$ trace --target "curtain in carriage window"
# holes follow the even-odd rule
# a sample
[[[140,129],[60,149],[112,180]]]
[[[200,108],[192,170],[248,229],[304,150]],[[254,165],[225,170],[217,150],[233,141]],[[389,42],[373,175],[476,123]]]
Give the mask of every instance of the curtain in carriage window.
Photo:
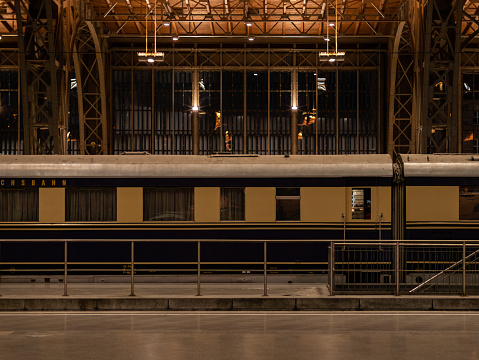
[[[117,217],[117,189],[108,187],[103,188],[97,187],[99,188],[66,188],[66,221],[116,221]]]
[[[189,187],[165,187],[163,188],[143,188],[143,221],[194,221],[194,189]]]
[[[230,221],[245,220],[245,188],[221,188],[220,195],[221,202],[220,217],[220,221]]]
[[[13,188],[9,189],[0,189],[0,221],[3,222],[32,221],[38,221],[39,213],[39,193],[38,188]]]

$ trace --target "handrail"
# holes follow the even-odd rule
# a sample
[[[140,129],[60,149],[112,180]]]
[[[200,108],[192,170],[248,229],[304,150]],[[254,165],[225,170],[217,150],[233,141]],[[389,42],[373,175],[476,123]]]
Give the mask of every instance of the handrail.
[[[413,293],[414,292],[438,277],[460,264],[461,264],[466,261],[471,257],[479,253],[479,249],[478,249],[464,258],[458,261],[452,265],[425,281],[420,284],[416,287],[410,290],[409,293]]]
[[[399,240],[383,239],[380,241],[373,239],[349,239],[345,242],[337,239],[201,239],[201,242],[209,242],[250,243],[279,243],[300,242],[331,243],[332,240],[336,245],[355,245],[359,244],[370,245],[396,245]],[[76,239],[0,239],[0,242],[55,242],[64,243],[66,240],[68,243],[75,242],[125,242],[129,243],[133,241],[134,243],[145,242],[192,242],[196,243],[198,239],[150,239],[97,239],[80,238]],[[464,240],[458,240],[450,239],[446,240],[436,239],[425,239],[421,240],[400,240],[399,245],[406,245],[410,244],[415,245],[427,244],[429,246],[433,245],[440,246],[446,245],[453,246],[463,245]],[[479,240],[467,240],[467,245],[479,245]]]

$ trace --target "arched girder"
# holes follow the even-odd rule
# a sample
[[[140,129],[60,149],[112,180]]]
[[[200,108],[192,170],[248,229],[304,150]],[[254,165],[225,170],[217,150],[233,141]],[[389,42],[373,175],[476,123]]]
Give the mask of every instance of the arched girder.
[[[80,21],[78,25],[75,38],[73,55],[78,91],[79,112],[80,126],[80,154],[107,154],[108,150],[106,112],[107,112],[106,101],[106,95],[105,72],[102,48],[100,42],[97,31],[92,23],[88,21]]]
[[[389,114],[388,151],[394,158],[400,153],[410,153],[414,151],[415,133],[415,127],[413,106],[414,92],[414,53],[410,27],[408,21],[403,21],[397,24],[396,33],[393,45],[391,55],[389,99]]]

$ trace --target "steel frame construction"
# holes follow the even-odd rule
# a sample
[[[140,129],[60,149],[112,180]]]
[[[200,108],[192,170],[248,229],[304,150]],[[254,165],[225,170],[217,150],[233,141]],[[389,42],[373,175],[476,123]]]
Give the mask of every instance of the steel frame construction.
[[[56,49],[54,35],[52,7],[52,0],[42,0],[38,3],[38,7],[34,10],[23,0],[15,0],[19,45],[21,95],[23,112],[24,136],[24,154],[60,154],[64,152],[63,136],[58,135],[65,132],[65,119],[60,118],[58,96],[58,76],[59,70],[56,64]],[[22,17],[26,13],[26,20]]]
[[[422,130],[420,148],[420,153],[442,152],[458,152],[458,122],[459,104],[457,84],[459,84],[459,72],[460,56],[454,56],[460,52],[461,44],[462,15],[464,0],[457,0],[453,6],[448,0],[430,0],[427,5],[425,44],[424,75],[422,101]]]
[[[125,4],[107,0],[103,1],[93,1],[95,12],[103,15],[102,19],[92,18],[87,20],[105,22],[112,32],[121,33],[130,22],[136,26],[129,26],[129,36],[135,27],[138,34],[143,34],[145,27],[141,21],[147,16],[156,14],[159,23],[158,32],[160,36],[170,37],[174,33],[182,37],[228,37],[253,35],[264,38],[281,36],[302,37],[323,37],[328,19],[334,14],[338,14],[338,25],[336,29],[340,37],[345,34],[375,36],[379,37],[388,33],[391,26],[396,20],[395,14],[399,1],[358,1],[343,1],[339,2],[308,0],[294,2],[289,0],[285,1],[209,0],[163,0],[158,3],[154,0],[128,0]]]
[[[388,153],[395,157],[400,153],[410,153],[414,152],[415,146],[415,133],[413,104],[414,82],[414,49],[409,22],[406,20],[397,24],[396,36],[392,47],[389,90],[389,100],[388,104],[389,108],[388,125]],[[404,6],[401,12],[401,17],[406,18],[407,8]]]
[[[266,70],[270,71],[287,70],[292,72],[292,84],[291,88],[292,106],[296,103],[298,99],[297,72],[303,70],[325,70],[336,71],[336,79],[338,69],[349,70],[378,70],[378,83],[380,87],[380,72],[381,56],[385,51],[377,49],[367,50],[359,49],[347,50],[345,61],[333,65],[328,62],[319,62],[318,50],[308,49],[250,49],[246,48],[230,49],[200,49],[196,48],[164,49],[165,55],[165,62],[146,65],[137,61],[135,49],[128,48],[111,50],[111,71],[118,70],[166,70],[191,71],[194,79],[198,79],[198,71],[219,70]],[[291,117],[292,127],[292,154],[297,154],[297,116],[294,110]],[[193,111],[193,154],[199,154],[198,141],[199,127],[195,117],[198,113]],[[378,120],[377,137],[378,151],[382,142],[381,135],[381,106],[378,102]],[[198,98],[199,91],[198,86],[193,86],[193,106]],[[243,152],[247,153],[246,136],[243,136]],[[338,134],[336,134],[336,153],[338,150]],[[336,125],[338,122],[338,114],[336,114]],[[359,154],[359,143],[356,150]],[[246,103],[244,112],[246,116]],[[114,113],[112,108],[109,113]],[[246,134],[246,127],[243,133]],[[109,149],[112,154],[113,149]]]
[[[289,43],[302,39],[315,40],[315,44],[297,44],[280,48],[273,40],[262,49],[248,47],[249,43],[232,48],[227,44],[208,49],[206,43],[190,44],[183,48],[162,40],[166,60],[153,66],[137,63],[134,48],[126,49],[123,37],[127,36],[134,43],[144,38],[145,28],[144,14],[154,11],[155,0],[131,0],[116,3],[111,0],[38,0],[34,5],[43,11],[30,10],[30,0],[6,1],[10,12],[0,17],[0,22],[9,32],[19,32],[19,49],[0,49],[0,68],[19,68],[23,124],[25,136],[24,153],[63,153],[65,149],[70,61],[74,60],[82,93],[80,97],[80,118],[83,137],[81,141],[82,153],[107,153],[108,146],[106,93],[108,73],[103,70],[108,61],[112,68],[159,69],[282,69],[291,68],[294,75],[297,71],[315,68],[328,69],[359,69],[380,66],[383,49],[347,49],[346,61],[334,64],[319,62],[318,51],[324,47],[322,40],[328,18],[337,13],[339,18],[334,33],[340,38],[356,39],[362,36],[389,38],[394,37],[390,51],[389,104],[394,104],[388,111],[388,130],[388,152],[394,155],[400,152],[428,151],[461,152],[461,71],[478,70],[479,55],[469,44],[479,33],[479,3],[468,0],[460,0],[453,5],[447,0],[432,0],[427,3],[424,14],[414,15],[424,18],[425,48],[422,93],[414,95],[420,81],[411,64],[421,62],[420,44],[413,41],[411,24],[406,17],[408,1],[394,2],[368,0],[341,2],[306,0],[302,2],[230,0],[166,0],[158,1],[157,13],[161,23],[156,32],[160,38],[169,38],[172,32],[191,38],[241,38],[251,34],[264,40],[280,38]],[[89,50],[83,52],[61,50],[70,42]],[[105,36],[116,47],[109,53],[103,48],[100,40]],[[54,15],[55,3],[60,9],[59,16]],[[171,21],[169,29],[163,25],[165,21]],[[246,26],[246,19],[251,20],[253,26]],[[107,35],[103,32],[108,28],[114,31]],[[293,99],[297,96],[293,88]]]
[[[178,69],[190,69],[195,66],[206,69],[231,68],[288,68],[307,69],[320,67],[326,69],[347,68],[351,69],[373,67],[379,66],[381,53],[385,54],[387,50],[373,49],[341,49],[346,52],[345,61],[336,63],[320,62],[318,54],[319,49],[300,49],[296,47],[279,49],[275,48],[256,49],[248,47],[232,49],[228,48],[208,49],[194,47],[190,48],[183,48],[161,49],[165,54],[165,61],[147,65],[137,61],[136,51],[141,49],[128,48],[124,49],[117,48],[111,51],[111,67],[116,68],[127,68],[132,67],[149,69],[153,67],[167,69],[173,68]]]
[[[73,56],[75,67],[75,71],[78,87],[80,131],[80,153],[92,155],[108,153],[107,123],[106,118],[107,107],[106,104],[106,83],[104,65],[104,55],[96,27],[91,22],[85,21],[81,21],[78,26],[76,34]]]

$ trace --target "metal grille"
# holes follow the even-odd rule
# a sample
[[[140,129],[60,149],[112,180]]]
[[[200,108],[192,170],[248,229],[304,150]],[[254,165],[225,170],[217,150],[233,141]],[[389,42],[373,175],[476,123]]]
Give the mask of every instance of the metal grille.
[[[433,242],[429,243],[409,242],[386,242],[382,244],[375,244],[358,241],[353,243],[332,244],[330,258],[331,282],[333,293],[339,294],[343,293],[426,294],[479,294],[479,244],[468,242]]]

